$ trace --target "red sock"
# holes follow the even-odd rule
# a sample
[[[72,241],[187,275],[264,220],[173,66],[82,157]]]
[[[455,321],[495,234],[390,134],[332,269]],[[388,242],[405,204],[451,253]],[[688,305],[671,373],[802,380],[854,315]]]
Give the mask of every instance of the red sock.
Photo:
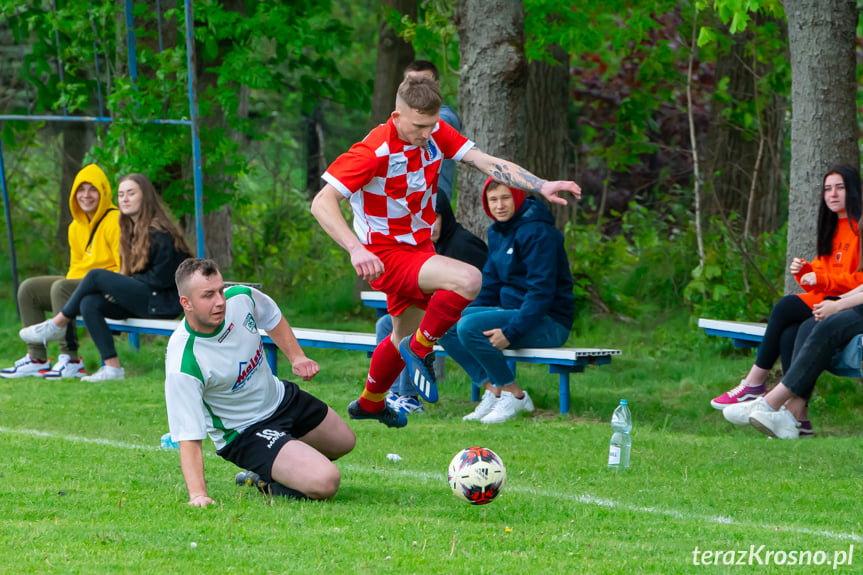
[[[460,319],[462,311],[470,304],[472,300],[467,299],[455,292],[441,290],[434,293],[431,298],[419,328],[410,341],[410,347],[418,356],[423,358],[431,352],[436,341],[448,331]]]
[[[405,368],[405,363],[398,350],[392,342],[390,337],[386,337],[375,349],[372,355],[368,377],[365,388],[358,401],[361,408],[367,412],[378,413],[384,409],[386,394],[400,373]]]

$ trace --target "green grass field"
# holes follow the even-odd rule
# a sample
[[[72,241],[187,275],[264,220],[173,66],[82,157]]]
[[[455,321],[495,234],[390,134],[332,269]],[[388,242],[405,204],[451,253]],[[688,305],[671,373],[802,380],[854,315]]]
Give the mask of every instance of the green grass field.
[[[132,353],[121,339],[117,346],[129,379],[97,385],[76,381],[0,380],[0,532],[2,573],[590,573],[774,573],[863,572],[863,531],[860,495],[863,490],[863,391],[858,381],[823,375],[810,411],[817,439],[780,442],[748,429],[731,428],[708,400],[738,381],[753,357],[703,335],[684,317],[666,317],[632,326],[588,318],[578,323],[572,345],[619,347],[625,353],[611,364],[573,376],[572,414],[557,415],[557,379],[540,367],[519,366],[519,382],[530,391],[539,410],[532,416],[492,427],[460,420],[471,408],[467,378],[450,362],[439,403],[412,417],[406,429],[391,430],[375,422],[351,422],[358,436],[357,448],[338,463],[343,475],[340,493],[330,502],[273,501],[233,482],[237,469],[216,457],[211,444],[204,443],[209,491],[218,504],[205,510],[189,507],[176,451],[159,450],[159,438],[167,429],[161,372],[166,338],[144,339],[142,352]],[[471,507],[452,496],[446,483],[446,466],[459,449],[478,444],[495,450],[507,465],[508,479],[501,497],[485,507]],[[306,350],[323,366],[321,374],[305,388],[346,416],[345,405],[359,393],[369,360],[355,352]],[[622,396],[629,399],[634,421],[631,471],[619,475],[606,471],[610,414]],[[371,330],[372,312],[303,314],[287,312],[294,325]],[[24,354],[14,313],[6,310],[0,340],[3,366]],[[90,372],[97,367],[97,353],[86,337],[83,348]],[[745,567],[725,565],[731,559],[748,563]],[[388,461],[387,453],[399,453],[401,462]]]

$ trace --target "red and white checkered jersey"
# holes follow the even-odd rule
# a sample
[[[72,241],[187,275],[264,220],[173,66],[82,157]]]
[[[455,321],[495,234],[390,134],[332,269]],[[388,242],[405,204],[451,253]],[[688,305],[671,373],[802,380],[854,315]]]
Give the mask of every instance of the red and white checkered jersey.
[[[442,120],[437,123],[426,146],[420,147],[408,144],[399,138],[391,117],[387,122],[373,129],[362,141],[354,145],[331,164],[322,178],[350,200],[354,216],[353,228],[361,242],[366,245],[402,243],[416,245],[430,238],[431,230],[435,222],[434,203],[441,160],[447,159],[460,160],[475,145]]]

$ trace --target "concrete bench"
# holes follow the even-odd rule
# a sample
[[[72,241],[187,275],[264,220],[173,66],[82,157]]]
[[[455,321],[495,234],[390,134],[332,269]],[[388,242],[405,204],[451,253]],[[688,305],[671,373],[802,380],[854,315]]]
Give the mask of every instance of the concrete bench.
[[[698,322],[698,327],[704,329],[706,334],[731,339],[735,347],[757,347],[762,342],[767,324],[747,322],[719,320],[700,318]],[[843,350],[837,352],[833,357],[829,371],[840,377],[850,377],[859,378],[863,377],[863,333],[854,337]]]
[[[521,362],[548,365],[550,374],[559,374],[559,405],[560,413],[568,413],[570,409],[570,373],[582,373],[587,365],[603,365],[610,364],[612,356],[621,355],[621,351],[614,349],[586,348],[525,348],[516,350],[505,350],[504,354],[508,359],[514,373],[516,362]],[[376,309],[379,316],[386,313],[386,296],[383,292],[371,291],[362,291],[361,296],[364,305]],[[480,390],[472,385],[472,401],[478,401]],[[441,356],[446,356],[446,352],[440,346],[436,346],[436,353]]]

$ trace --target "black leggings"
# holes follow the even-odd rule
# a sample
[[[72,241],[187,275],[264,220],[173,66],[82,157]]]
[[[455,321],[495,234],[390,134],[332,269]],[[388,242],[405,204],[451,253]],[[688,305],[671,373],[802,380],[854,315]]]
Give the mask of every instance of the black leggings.
[[[148,317],[148,306],[150,287],[145,283],[121,274],[102,269],[90,270],[62,309],[63,315],[73,320],[80,314],[103,360],[117,357],[112,334],[104,318],[123,319],[131,317]]]
[[[763,340],[758,349],[755,365],[760,368],[770,371],[779,356],[781,358],[783,373],[787,373],[791,365],[793,355],[796,336],[801,323],[812,317],[812,310],[796,295],[783,296],[774,306],[769,317]]]

